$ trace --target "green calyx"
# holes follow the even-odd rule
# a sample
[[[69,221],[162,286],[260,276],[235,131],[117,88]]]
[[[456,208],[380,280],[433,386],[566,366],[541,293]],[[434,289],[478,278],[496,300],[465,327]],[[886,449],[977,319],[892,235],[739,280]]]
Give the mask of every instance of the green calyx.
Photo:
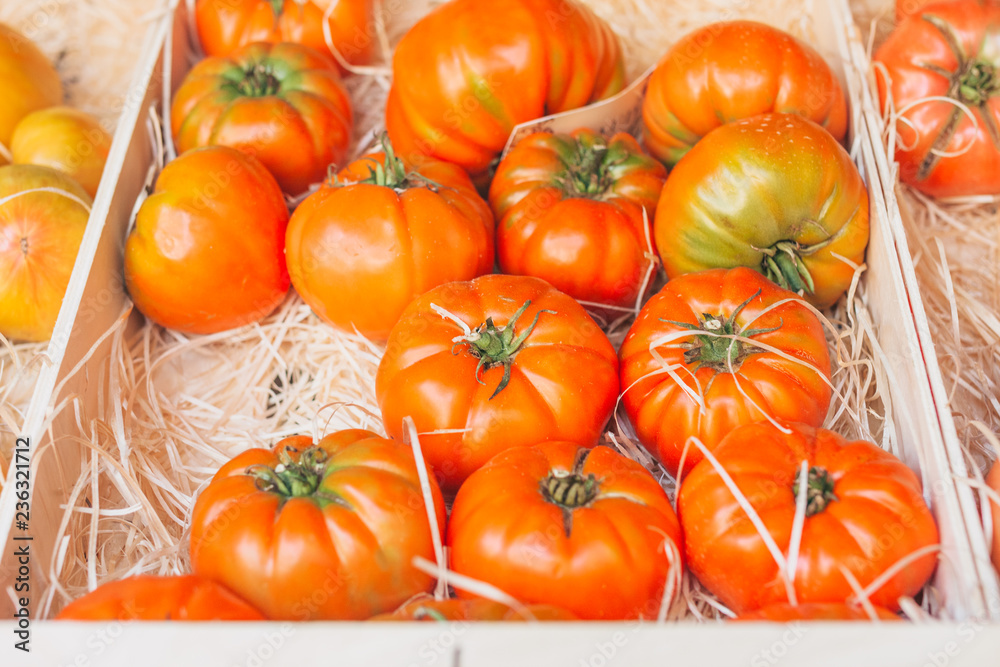
[[[996,67],[991,63],[981,60],[968,61],[965,69],[957,79],[959,98],[970,105],[983,105],[1000,90],[1000,80],[997,75]]]
[[[442,613],[435,609],[421,606],[414,612],[413,616],[414,620],[421,621],[427,619],[439,622],[446,622],[447,618]]]
[[[490,400],[497,396],[509,383],[512,364],[520,348],[536,326],[542,313],[556,314],[550,310],[540,310],[530,325],[519,333],[515,331],[516,322],[532,302],[528,300],[516,311],[506,326],[497,327],[491,317],[469,334],[457,340],[454,347],[465,346],[468,353],[479,359],[475,372],[477,381],[481,384],[480,374],[483,369],[488,370],[495,367],[503,366],[504,372],[501,381],[491,396]]]
[[[276,23],[278,18],[282,14],[285,0],[267,0],[267,1],[271,8],[275,18]]]
[[[369,177],[358,181],[353,181],[349,184],[367,184],[391,188],[399,192],[416,187],[425,187],[435,192],[443,186],[427,178],[418,172],[412,170],[408,171],[403,161],[396,154],[387,133],[383,132],[380,136],[380,144],[385,157],[383,162],[372,159],[369,168]],[[331,182],[337,188],[348,184],[338,182],[336,175],[331,175]]]
[[[707,366],[719,372],[737,371],[746,357],[760,350],[752,345],[747,344],[733,337],[751,338],[756,335],[775,331],[782,326],[782,321],[776,328],[740,329],[736,320],[744,308],[762,292],[759,288],[754,294],[735,309],[730,316],[703,313],[699,315],[697,324],[667,320],[663,321],[689,330],[703,332],[694,337],[694,342],[683,343],[685,363],[696,365],[695,371]]]
[[[581,448],[578,452],[572,470],[568,472],[551,471],[540,483],[540,492],[545,500],[559,507],[562,511],[565,535],[569,538],[572,528],[572,514],[573,510],[590,505],[597,497],[600,491],[600,482],[593,473],[583,476],[582,469],[591,450]]]
[[[297,460],[291,454],[299,452],[295,448],[287,447],[279,453],[279,463],[273,467],[263,464],[250,466],[245,473],[255,478],[256,487],[261,491],[275,494],[280,496],[282,503],[293,498],[311,498],[323,503],[335,502],[344,503],[340,498],[321,491],[321,485],[326,475],[329,456],[327,452],[318,446],[312,446],[302,451]]]
[[[601,199],[608,193],[614,182],[608,159],[608,145],[602,138],[594,141],[577,141],[575,150],[572,155],[566,162],[566,171],[557,181],[567,196],[594,199]]]
[[[814,466],[808,470],[806,497],[806,517],[811,517],[825,510],[828,505],[839,500],[834,492],[835,482],[825,468]],[[797,476],[792,489],[793,494],[797,499],[800,489],[799,480]]]
[[[282,90],[281,82],[267,63],[256,62],[249,65],[243,71],[243,77],[235,83],[235,87],[239,94],[248,97],[263,97],[276,95]]]
[[[783,240],[768,248],[758,249],[764,254],[761,271],[767,278],[784,289],[798,293],[813,294],[815,290],[815,285],[812,277],[802,258],[814,252],[827,245],[830,241],[825,241],[809,246],[802,246],[797,241]]]

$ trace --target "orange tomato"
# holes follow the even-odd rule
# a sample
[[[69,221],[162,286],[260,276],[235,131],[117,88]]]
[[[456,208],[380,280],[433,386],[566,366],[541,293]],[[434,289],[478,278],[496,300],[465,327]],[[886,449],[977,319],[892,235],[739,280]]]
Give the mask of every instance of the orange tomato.
[[[870,614],[860,605],[851,605],[840,603],[812,603],[793,605],[786,603],[779,603],[766,606],[759,609],[742,614],[735,620],[744,621],[765,621],[785,623],[798,620],[825,621],[860,621],[873,620]],[[876,620],[895,621],[902,620],[899,616],[881,607],[874,607]]]
[[[411,415],[420,434],[423,454],[446,490],[454,490],[475,470],[504,449],[555,439],[571,441],[588,448],[596,445],[618,397],[618,360],[607,336],[576,301],[535,277],[487,275],[472,280],[441,285],[416,298],[404,312],[390,334],[376,377],[375,395],[389,436],[403,438],[403,418]]]
[[[995,501],[991,501],[992,533],[991,560],[994,566],[1000,574],[1000,506]],[[987,475],[985,480],[988,486],[1000,495],[1000,465],[995,461],[991,467]]]
[[[104,584],[66,606],[55,618],[62,620],[124,621],[141,620],[162,621],[167,620],[188,621],[211,620],[266,620],[260,612],[215,581],[194,575],[165,577],[141,575]]]
[[[572,0],[507,0],[498,3],[475,0],[451,0],[428,13],[400,41],[393,56],[393,79],[386,107],[386,128],[399,153],[408,157],[418,152],[461,165],[472,174],[482,176],[503,147],[515,125],[538,117],[580,107],[612,95],[623,89],[625,81],[621,47],[611,28],[584,5]]]
[[[364,619],[394,609],[416,594],[429,591],[434,581],[411,565],[415,556],[434,559],[431,532],[412,449],[364,430],[348,430],[330,434],[315,444],[309,436],[291,436],[270,449],[249,449],[223,465],[196,501],[191,520],[191,562],[195,573],[214,579],[244,597],[272,619]],[[445,507],[437,486],[430,478],[438,525],[444,530]]]
[[[385,152],[366,156],[345,167],[336,178],[304,200],[293,213],[287,230],[286,255],[291,280],[300,296],[322,319],[347,332],[357,331],[372,339],[385,340],[407,305],[418,295],[447,282],[466,280],[493,271],[494,258],[492,214],[461,167],[427,158],[411,166],[396,158],[387,142]]]
[[[755,511],[785,561],[789,558],[802,462],[808,466],[806,505],[792,583],[798,603],[847,603],[855,593],[842,567],[863,587],[872,584],[900,560],[927,546],[938,545],[939,535],[935,521],[923,498],[920,480],[902,461],[868,441],[849,442],[834,432],[793,423],[783,425],[789,434],[765,421],[733,430],[713,453],[719,464]],[[703,459],[680,485],[678,511],[684,532],[687,561],[693,575],[737,615],[771,604],[789,602],[785,579],[767,544],[712,462]],[[938,554],[929,552],[913,560],[870,594],[870,603],[896,612],[900,596],[914,596],[929,580],[936,566]]]
[[[727,271],[720,269],[684,275],[670,281],[641,310],[620,348],[622,401],[641,442],[676,476],[686,445],[685,474],[704,457],[699,448],[687,441],[696,435],[710,451],[737,426],[772,417],[821,425],[831,400],[829,351],[821,322],[794,294],[782,289],[750,269],[741,267]],[[734,339],[733,335],[749,339],[769,349]],[[664,371],[673,366],[673,375]]]
[[[16,126],[24,116],[35,110],[60,104],[63,100],[63,88],[58,74],[49,61],[31,41],[9,26],[0,22],[0,110],[0,143],[9,148],[10,142]],[[0,150],[0,165],[8,162]]]
[[[207,56],[225,56],[252,42],[295,42],[323,52],[331,53],[324,35],[323,21],[325,13],[330,12],[326,22],[330,32],[332,44],[347,62],[354,65],[364,64],[370,61],[373,48],[373,13],[372,0],[198,0],[195,6],[195,19],[200,42]]]
[[[7,338],[30,341],[43,341],[50,338],[65,294],[89,217],[91,199],[78,183],[62,173],[46,167],[31,165],[8,165],[0,168],[0,333]],[[52,188],[59,191],[19,193],[38,188]]]
[[[779,29],[751,21],[730,21],[711,24],[685,35],[669,50],[653,72],[643,104],[644,136],[649,152],[669,166],[673,166],[705,135],[720,125],[763,113],[792,113],[802,115],[827,129],[836,139],[843,140],[847,129],[847,104],[838,80],[829,66],[814,49]]]
[[[621,132],[607,139],[590,130],[578,130],[568,135],[539,132],[523,139],[500,162],[490,188],[490,201],[498,221],[497,242],[499,263],[503,273],[538,276],[578,300],[621,307],[634,307],[645,275],[654,261],[651,226],[657,203],[667,172],[657,161],[643,152],[633,137]]]
[[[494,601],[478,599],[449,599],[443,600],[419,599],[406,603],[391,613],[378,615],[368,620],[376,621],[533,621],[567,621],[578,620],[577,616],[563,609],[549,605],[527,605],[523,611]]]
[[[350,101],[331,59],[322,53],[295,43],[264,44],[255,42],[225,57],[206,58],[192,68],[175,94],[171,108],[171,128],[179,153],[207,145],[224,145],[237,148],[259,159],[273,174],[284,192],[293,195],[302,194],[311,184],[323,181],[329,166],[345,158],[353,122]]]
[[[448,533],[452,570],[493,585],[527,603],[557,605],[584,619],[607,620],[633,618],[656,618],[671,566],[683,570],[681,530],[667,495],[650,472],[637,463],[602,445],[589,450],[572,443],[555,441],[503,451],[470,476],[461,487],[453,504]]]
[[[111,137],[91,114],[67,107],[51,107],[30,113],[24,117],[15,129],[10,146],[14,164],[36,164],[50,167],[66,173],[80,183],[91,197],[95,197],[111,144]]]
[[[127,289],[137,308],[153,322],[185,333],[208,334],[241,326],[263,319],[282,301],[290,284],[284,257],[284,239],[288,218],[287,206],[276,181],[260,162],[236,149],[220,146],[193,150],[170,162],[158,176],[154,191],[140,206],[134,227],[125,243],[124,272]]]

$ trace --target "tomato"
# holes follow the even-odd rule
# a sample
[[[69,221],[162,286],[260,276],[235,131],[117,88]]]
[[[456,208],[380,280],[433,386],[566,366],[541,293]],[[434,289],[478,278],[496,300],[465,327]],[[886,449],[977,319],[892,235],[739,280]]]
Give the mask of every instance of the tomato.
[[[290,285],[284,258],[284,237],[289,215],[282,193],[270,173],[257,160],[229,147],[209,147],[186,153],[168,164],[158,177],[154,192],[141,204],[134,226],[125,243],[124,272],[127,289],[138,309],[152,321],[178,331],[199,334],[214,333],[256,322],[270,313],[282,300]]]
[[[991,558],[993,564],[1000,574],[1000,505],[995,500],[990,503],[992,522],[992,535]],[[1000,494],[1000,465],[995,461],[991,467],[985,480],[988,486],[997,493]]]
[[[887,84],[885,76],[877,76],[881,101],[885,106],[890,89],[895,109],[904,111],[896,125],[899,138],[896,151],[900,180],[934,197],[943,197],[1000,193],[1000,3],[962,0],[931,4],[901,22],[875,54],[875,61],[883,64],[891,83]],[[954,101],[920,101],[931,97],[949,98]]]
[[[670,567],[683,568],[680,526],[666,494],[654,477],[639,464],[604,446],[588,449],[566,442],[555,441],[503,451],[467,479],[453,502],[448,537],[453,571],[494,585],[524,602],[557,605],[583,619],[656,618]]]
[[[283,439],[272,449],[250,449],[224,464],[195,502],[191,524],[191,561],[194,572],[225,584],[273,619],[363,619],[392,610],[416,594],[431,590],[433,579],[417,570],[411,562],[415,556],[434,559],[432,537],[413,453],[409,447],[362,430],[347,430],[327,435],[316,444],[306,435]],[[445,510],[438,486],[430,479],[439,529],[444,530]]]
[[[55,618],[63,620],[104,620],[108,621],[159,620],[195,621],[200,620],[266,620],[260,612],[218,583],[195,575],[179,576],[157,576],[142,575],[103,584],[93,591],[67,605]]]
[[[451,0],[427,14],[400,41],[393,56],[393,78],[386,109],[386,124],[390,138],[401,154],[422,153],[460,165],[474,175],[483,175],[504,146],[515,125],[543,116],[580,107],[620,92],[626,82],[620,42],[607,24],[575,0],[514,0],[486,3],[476,0]]]
[[[500,267],[503,273],[538,276],[576,299],[620,307],[635,306],[644,277],[652,265],[651,224],[667,170],[643,152],[633,138],[623,132],[607,139],[588,129],[568,134],[535,133],[519,142],[500,163],[490,189],[490,202],[498,221],[497,243]]]
[[[350,64],[364,64],[370,61],[373,48],[373,15],[372,0],[197,0],[195,7],[195,20],[200,43],[208,56],[226,56],[251,42],[296,42],[322,52],[330,53],[324,34],[324,16],[330,12],[326,19],[332,43],[343,58]]]
[[[36,164],[50,167],[66,173],[80,183],[91,197],[95,197],[111,144],[111,137],[91,114],[68,107],[51,107],[26,115],[18,125],[11,140],[10,148],[15,164]]]
[[[868,240],[868,197],[865,184],[848,154],[827,131],[807,119],[791,114],[765,114],[723,125],[703,138],[670,173],[660,197],[654,224],[656,243],[669,278],[710,268],[752,267],[786,289],[804,293],[808,301],[821,309],[834,303],[852,282],[856,264],[862,264]]]
[[[22,118],[32,111],[60,104],[63,99],[63,88],[58,74],[44,54],[29,40],[11,27],[0,22],[0,100],[4,100],[0,107],[0,144],[9,148],[15,128]],[[0,166],[10,161],[0,148]]]
[[[91,199],[79,184],[64,174],[47,167],[31,165],[8,165],[0,168],[0,335],[10,339],[30,341],[44,341],[50,338],[65,294],[89,217]],[[52,188],[57,191],[26,192],[41,188]]]
[[[610,341],[579,304],[538,278],[487,274],[471,281],[445,284],[415,298],[392,330],[376,376],[376,397],[388,435],[403,438],[403,417],[412,416],[420,436],[423,454],[446,490],[455,490],[466,477],[503,449],[554,439],[567,440],[586,447],[595,446],[618,398],[618,361]]]
[[[685,474],[704,457],[693,443],[683,450],[691,435],[699,438],[708,449],[714,449],[730,431],[741,425],[772,418],[822,425],[831,400],[830,359],[821,322],[794,294],[780,288],[752,270],[742,267],[729,270],[719,269],[681,276],[672,280],[643,307],[620,348],[622,402],[641,442],[676,476],[683,456]],[[758,347],[732,336],[749,339],[766,347]]]
[[[861,605],[850,605],[842,603],[816,603],[796,605],[785,603],[776,603],[740,615],[737,620],[744,621],[754,621],[787,622],[802,620],[821,621],[847,621],[851,620],[864,621],[873,620],[871,615]],[[897,621],[902,620],[899,616],[881,607],[874,607],[875,616],[877,620]]]
[[[192,68],[175,94],[171,108],[172,131],[179,153],[205,145],[225,145],[240,149],[257,158],[270,170],[286,193],[297,196],[326,176],[328,166],[345,158],[352,128],[352,111],[349,99],[331,59],[317,51],[292,43],[271,44],[255,43],[242,48],[227,57],[206,58]]]
[[[442,283],[469,279],[493,271],[493,216],[463,169],[426,157],[419,166],[408,165],[394,155],[390,143],[383,144],[386,152],[368,155],[350,164],[332,181],[302,201],[290,220],[286,240],[286,253],[291,280],[301,297],[322,319],[348,332],[357,331],[372,339],[385,340],[406,306],[418,295]]]
[[[788,559],[793,528],[800,469],[804,461],[808,467],[807,503],[793,582],[797,603],[844,603],[855,594],[841,568],[851,573],[862,587],[868,586],[899,561],[920,549],[938,544],[938,529],[923,499],[919,478],[896,457],[865,441],[849,442],[834,432],[793,423],[784,424],[787,434],[770,423],[763,422],[734,429],[714,452],[715,458],[756,512],[784,559]],[[710,461],[704,459],[682,483],[678,497],[678,511],[685,536],[686,556],[691,572],[729,608],[738,614],[774,603],[789,601],[781,572],[762,537]],[[935,569],[937,553],[928,553],[912,561],[870,594],[870,603],[897,612],[900,596],[913,596],[923,587]]]
[[[563,609],[549,605],[528,605],[522,612],[503,604],[489,600],[476,598],[474,599],[449,599],[443,600],[419,599],[408,602],[391,613],[373,617],[368,620],[381,621],[531,621],[567,621],[578,620],[577,616]]]
[[[753,21],[732,21],[712,24],[689,33],[674,44],[657,66],[650,79],[643,105],[644,136],[648,151],[671,167],[702,137],[720,125],[759,114],[775,112],[800,114],[823,126],[838,140],[844,140],[847,128],[847,104],[838,80],[829,66],[814,49],[779,29]]]

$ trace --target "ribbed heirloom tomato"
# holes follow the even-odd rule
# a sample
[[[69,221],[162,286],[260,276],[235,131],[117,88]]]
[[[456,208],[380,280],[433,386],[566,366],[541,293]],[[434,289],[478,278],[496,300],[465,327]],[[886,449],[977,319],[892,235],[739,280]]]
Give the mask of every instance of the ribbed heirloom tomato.
[[[831,401],[830,360],[822,324],[798,296],[780,288],[752,270],[741,267],[727,271],[720,269],[681,276],[668,282],[661,291],[645,304],[620,348],[622,401],[641,442],[676,476],[683,456],[685,474],[704,457],[699,448],[687,441],[694,435],[711,451],[735,427],[770,417],[821,425]]]
[[[0,145],[8,150],[14,130],[22,118],[32,111],[60,104],[63,99],[63,88],[58,74],[46,57],[31,41],[6,24],[0,23],[0,110]],[[0,165],[7,164],[10,156],[0,147]]]
[[[862,264],[869,234],[867,188],[846,150],[824,128],[795,114],[765,114],[717,127],[696,144],[670,173],[659,200],[654,226],[657,248],[669,277],[712,268],[752,267],[783,287],[804,294],[809,302],[823,309],[836,301],[852,282],[856,265]]]
[[[302,193],[312,184],[322,181],[330,164],[342,161],[346,155],[353,120],[350,101],[331,58],[325,54],[294,43],[253,43],[225,57],[205,58],[192,68],[175,94],[171,108],[171,128],[179,153],[206,145],[224,145],[237,148],[257,158],[269,169],[285,192],[294,195]]]
[[[671,571],[678,581],[683,568],[681,532],[669,499],[652,474],[635,462],[602,445],[590,450],[571,443],[552,441],[533,446],[512,448],[497,455],[465,481],[454,501],[448,532],[452,570],[491,584],[525,602],[560,606],[586,619],[656,618]]]
[[[884,65],[889,84],[882,75],[876,76],[883,106],[890,92],[896,110],[902,112],[896,126],[899,137],[896,152],[901,180],[932,196],[941,197],[1000,193],[1000,3],[972,0],[929,4],[902,21],[875,54],[875,60]]]
[[[391,613],[376,616],[369,620],[380,621],[422,621],[427,622],[440,621],[539,621],[548,620],[557,621],[578,620],[577,616],[563,609],[549,605],[529,605],[519,610],[491,600],[476,598],[472,599],[448,599],[444,600],[420,599],[408,602]]]
[[[644,277],[654,264],[651,223],[667,171],[657,161],[645,154],[631,136],[621,133],[607,139],[593,131],[585,129],[566,134],[537,133],[523,139],[500,162],[490,188],[490,202],[498,221],[497,242],[499,265],[503,273],[538,276],[578,300],[623,307],[635,306]]]
[[[0,335],[9,339],[32,341],[46,341],[51,337],[69,282],[90,214],[91,199],[78,183],[63,173],[47,167],[31,165],[7,165],[0,168],[0,294]]]
[[[446,282],[467,280],[492,271],[494,262],[493,217],[486,202],[479,196],[467,174],[460,167],[424,157],[414,166],[396,157],[387,141],[383,153],[368,155],[352,163],[297,207],[289,223],[286,239],[286,255],[291,280],[298,293],[321,318],[346,331],[357,331],[372,339],[385,340],[404,309],[417,295]]]
[[[266,620],[262,613],[215,581],[194,575],[167,577],[142,575],[104,584],[93,591],[67,605],[55,618],[63,620],[101,620],[105,621],[160,620],[196,621],[203,620]]]
[[[720,125],[763,113],[775,112],[800,114],[823,126],[838,140],[843,140],[847,129],[847,105],[840,85],[832,70],[815,50],[779,29],[751,21],[731,21],[711,24],[686,35],[671,48],[654,70],[643,103],[644,136],[648,151],[671,167],[702,137]]]
[[[568,440],[587,447],[596,445],[603,428],[611,414],[618,395],[618,361],[609,339],[578,303],[539,278],[487,274],[471,281],[445,284],[415,298],[392,330],[376,376],[376,396],[388,435],[403,438],[403,417],[412,416],[419,434],[424,455],[446,490],[456,490],[464,479],[501,450],[553,439]]]
[[[163,326],[188,333],[203,334],[219,332],[261,320],[281,302],[290,284],[284,257],[284,239],[288,218],[287,206],[276,181],[259,161],[233,148],[218,146],[193,150],[170,162],[158,176],[153,193],[142,203],[125,244],[124,273],[126,287],[137,308],[150,319]]]
[[[191,561],[194,572],[225,584],[273,619],[363,619],[392,610],[416,594],[429,591],[434,580],[411,565],[415,556],[434,559],[432,536],[413,454],[409,447],[362,430],[347,430],[327,435],[316,444],[307,436],[293,436],[278,443],[273,449],[249,449],[224,465],[196,501],[191,522]],[[445,510],[438,486],[430,479],[438,529],[444,530]]]
[[[620,45],[611,28],[587,7],[572,0],[507,0],[498,3],[475,0],[451,0],[427,14],[400,41],[393,56],[393,78],[386,109],[386,124],[389,135],[400,154],[424,153],[460,165],[474,175],[482,175],[504,146],[514,125],[546,115],[576,108],[618,93],[624,86],[624,67]]]
[[[938,529],[923,499],[919,478],[901,461],[868,441],[849,442],[834,432],[789,422],[780,428],[764,421],[733,430],[713,453],[718,463],[750,504],[785,561],[791,561],[784,575],[760,533],[711,461],[703,460],[682,483],[678,497],[678,510],[685,537],[686,559],[693,575],[737,615],[770,604],[790,601],[786,581],[790,581],[798,603],[847,603],[855,593],[844,571],[850,573],[863,588],[872,584],[903,559],[938,543]],[[936,566],[937,553],[923,553],[898,570],[868,596],[872,604],[897,612],[901,596],[914,596],[929,579]],[[795,556],[792,537],[803,462],[808,469],[805,510]]]
[[[324,34],[324,20],[329,31],[332,44],[349,64],[366,64],[370,59],[374,42],[372,31],[372,0],[197,0],[195,7],[195,18],[200,44],[208,56],[225,56],[252,42],[295,42],[320,51],[330,52]]]

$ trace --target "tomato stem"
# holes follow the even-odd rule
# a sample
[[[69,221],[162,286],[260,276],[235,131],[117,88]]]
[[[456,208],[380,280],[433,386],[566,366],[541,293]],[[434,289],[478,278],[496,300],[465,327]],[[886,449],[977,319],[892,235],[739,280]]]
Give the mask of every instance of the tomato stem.
[[[804,262],[801,256],[812,254],[828,244],[829,240],[808,246],[802,246],[797,241],[783,240],[768,248],[757,248],[764,256],[762,267],[762,273],[771,281],[783,288],[798,293],[814,294],[815,290],[815,284],[810,272]]]
[[[278,94],[281,90],[281,81],[273,72],[272,68],[268,64],[259,62],[250,64],[243,72],[243,78],[235,84],[236,90],[242,95],[250,97],[264,97]]]
[[[276,25],[283,10],[284,0],[267,0],[274,15]]]
[[[288,445],[279,454],[279,464],[273,467],[262,464],[248,467],[245,473],[255,478],[257,488],[261,491],[278,494],[284,502],[290,498],[313,497],[327,501],[344,502],[338,498],[317,493],[326,474],[329,454],[319,446],[312,446],[302,451],[297,460],[292,456],[299,451]]]
[[[407,171],[404,161],[396,155],[387,133],[383,132],[380,136],[380,142],[385,157],[383,163],[372,158],[368,158],[373,164],[369,166],[369,178],[349,183],[340,183],[335,176],[332,180],[335,187],[340,187],[351,184],[368,184],[392,188],[398,193],[414,187],[425,187],[435,192],[444,187],[414,170]]]
[[[413,616],[414,620],[422,620],[425,618],[429,618],[435,621],[444,622],[448,619],[439,611],[435,609],[427,607],[420,607],[414,612]]]
[[[490,400],[497,396],[509,383],[512,364],[521,346],[535,328],[542,313],[557,314],[553,310],[539,310],[531,324],[515,336],[515,324],[531,303],[529,299],[515,312],[506,326],[496,326],[491,317],[467,335],[457,338],[453,347],[453,354],[457,346],[466,345],[468,352],[479,360],[475,373],[477,381],[481,384],[485,384],[480,378],[481,369],[487,370],[501,365],[505,368],[501,381],[491,396]]]
[[[541,481],[540,490],[545,500],[558,506],[563,514],[564,530],[566,537],[570,536],[572,528],[572,511],[576,509],[590,505],[598,496],[600,489],[600,481],[591,473],[586,476],[582,475],[582,469],[591,450],[582,448],[578,452],[571,472],[551,470],[549,475]]]
[[[834,492],[835,482],[825,468],[814,466],[808,472],[806,498],[806,517],[811,517],[825,510],[829,503],[838,501],[839,499]],[[796,477],[792,490],[794,496],[798,498],[799,488],[799,478]]]
[[[735,336],[750,338],[756,335],[775,331],[783,326],[783,320],[774,328],[740,329],[736,321],[741,312],[750,302],[762,293],[759,288],[754,294],[738,306],[729,317],[706,313],[698,314],[698,324],[668,320],[663,321],[689,330],[703,332],[695,338],[695,342],[688,344],[684,357],[686,364],[697,364],[696,371],[704,367],[710,367],[719,372],[729,372],[731,367],[735,372],[748,355],[761,351],[736,339]]]
[[[581,137],[576,139],[576,147],[571,157],[565,161],[566,171],[556,179],[567,196],[601,200],[610,190],[615,180],[611,168],[622,160],[613,159],[609,152],[609,146],[603,137],[590,135],[585,139]]]

